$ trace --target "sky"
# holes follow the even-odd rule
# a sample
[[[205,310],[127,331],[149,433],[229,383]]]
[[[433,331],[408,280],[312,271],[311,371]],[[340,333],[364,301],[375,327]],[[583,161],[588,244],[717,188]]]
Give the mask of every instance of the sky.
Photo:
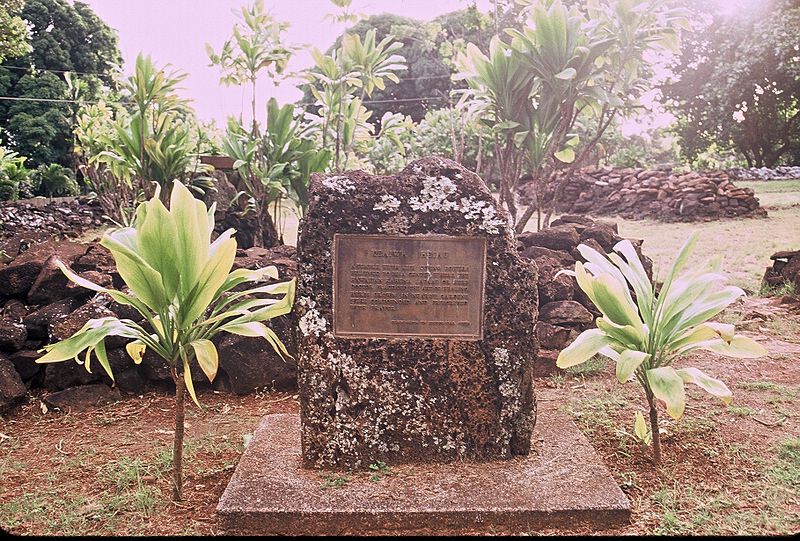
[[[189,76],[183,83],[182,96],[191,99],[199,119],[205,121],[215,120],[219,127],[224,128],[226,117],[243,115],[245,122],[249,120],[250,88],[234,86],[228,87],[220,83],[219,68],[210,66],[205,46],[208,42],[217,52],[230,36],[232,28],[237,20],[234,11],[253,0],[83,0],[110,26],[118,32],[125,73],[130,73],[138,52],[149,54],[159,68],[169,64],[186,72]],[[290,23],[286,36],[287,42],[306,45],[292,59],[289,69],[296,71],[309,67],[314,63],[309,52],[313,46],[325,51],[343,31],[345,26],[325,20],[325,15],[337,10],[329,0],[265,0],[265,5],[275,18]],[[367,16],[387,12],[427,20],[448,12],[465,8],[470,2],[466,0],[353,0],[353,10]],[[642,101],[652,112],[637,120],[631,119],[621,124],[623,134],[641,133],[648,128],[668,125],[674,117],[661,111],[655,99],[657,94],[651,91]],[[280,103],[292,103],[303,95],[291,82],[286,81],[276,88],[266,76],[259,81],[257,89],[257,111],[263,112],[268,97],[276,97]],[[711,0],[717,9],[736,11],[755,7],[762,0]],[[492,0],[476,0],[478,8],[486,13],[491,10]]]
[[[182,96],[190,98],[200,120],[216,120],[218,126],[224,127],[227,116],[238,116],[242,111],[247,122],[250,108],[250,89],[235,86],[227,87],[220,83],[220,70],[211,66],[205,49],[208,42],[217,52],[228,38],[237,19],[233,12],[253,0],[83,0],[111,27],[118,31],[120,49],[125,63],[123,72],[130,73],[138,52],[149,54],[158,67],[169,64],[186,72],[189,76],[182,84]],[[324,19],[336,9],[329,0],[265,0],[265,5],[276,19],[290,23],[286,36],[287,42],[308,45],[294,56],[288,69],[296,71],[313,65],[309,51],[313,46],[325,51],[345,28]],[[354,11],[368,16],[387,12],[427,20],[448,12],[464,8],[469,4],[464,0],[353,0]],[[264,111],[267,99],[274,96],[282,103],[294,102],[302,97],[302,92],[287,81],[276,87],[265,77],[257,85],[257,111]],[[491,0],[477,0],[478,8],[488,12]]]

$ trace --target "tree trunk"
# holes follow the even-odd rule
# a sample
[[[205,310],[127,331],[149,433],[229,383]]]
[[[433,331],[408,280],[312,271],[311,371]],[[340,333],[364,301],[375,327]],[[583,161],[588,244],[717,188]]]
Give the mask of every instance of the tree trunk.
[[[278,234],[274,223],[269,211],[268,206],[262,206],[257,217],[257,224],[258,230],[254,236],[254,246],[266,248],[272,248],[278,244]]]
[[[173,501],[182,501],[182,484],[183,480],[182,473],[183,448],[184,432],[185,410],[185,394],[186,390],[183,376],[178,374],[177,368],[172,368],[172,376],[176,386],[175,421],[175,426],[173,456]]]
[[[645,389],[647,399],[649,407],[649,415],[651,428],[653,447],[653,462],[656,467],[660,465],[661,459],[661,448],[660,435],[658,425],[658,416],[653,393],[650,389]]]

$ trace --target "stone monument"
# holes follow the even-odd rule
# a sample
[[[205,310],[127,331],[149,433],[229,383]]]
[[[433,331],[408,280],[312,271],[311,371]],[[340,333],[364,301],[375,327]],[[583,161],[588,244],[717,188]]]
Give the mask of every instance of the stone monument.
[[[484,461],[528,454],[537,413],[531,375],[537,352],[534,330],[537,312],[537,274],[535,264],[520,258],[505,212],[498,208],[480,177],[450,160],[432,157],[413,162],[397,175],[380,177],[356,171],[336,176],[314,175],[309,192],[310,204],[302,224],[298,243],[299,281],[296,307],[299,324],[298,384],[300,393],[303,459],[306,467],[365,468],[371,463],[446,462],[464,459]]]
[[[480,178],[448,159],[428,158],[414,162],[396,176],[374,176],[361,172],[313,176],[309,192],[310,204],[302,223],[298,242],[299,284],[295,306],[300,414],[265,415],[250,441],[217,507],[218,533],[243,535],[450,534],[522,533],[550,528],[605,527],[623,524],[630,516],[629,502],[583,436],[550,398],[539,422],[531,377],[536,360],[537,272],[536,264],[520,257],[509,223]]]

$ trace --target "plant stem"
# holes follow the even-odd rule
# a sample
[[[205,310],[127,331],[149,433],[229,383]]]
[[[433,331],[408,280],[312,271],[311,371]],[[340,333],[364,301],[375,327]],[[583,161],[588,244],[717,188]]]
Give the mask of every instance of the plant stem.
[[[649,407],[649,415],[651,428],[653,447],[653,462],[656,467],[661,463],[661,452],[660,435],[658,425],[658,416],[653,393],[649,388],[645,388],[645,392]]]
[[[178,374],[177,367],[172,367],[172,376],[176,386],[175,421],[175,430],[173,454],[173,501],[182,501],[182,470],[183,448],[184,432],[185,410],[185,383],[182,376]]]

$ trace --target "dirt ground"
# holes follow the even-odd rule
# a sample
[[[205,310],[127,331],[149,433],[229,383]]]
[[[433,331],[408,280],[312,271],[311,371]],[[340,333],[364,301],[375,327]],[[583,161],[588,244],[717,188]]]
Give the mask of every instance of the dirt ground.
[[[635,384],[617,384],[611,365],[601,361],[535,381],[538,400],[557,401],[585,433],[633,504],[632,523],[615,531],[520,532],[534,534],[789,534],[800,530],[800,311],[772,300],[753,298],[729,309],[722,317],[766,346],[770,356],[754,360],[736,360],[701,353],[681,360],[679,366],[694,366],[726,382],[735,395],[729,407],[696,388],[687,388],[687,414],[676,423],[662,415],[664,461],[656,471],[650,461],[650,451],[632,437],[634,411],[646,412],[643,394]],[[150,393],[86,412],[46,411],[38,395],[32,394],[27,403],[0,420],[0,527],[18,535],[207,535],[215,533],[215,507],[232,474],[248,437],[265,414],[298,411],[297,395],[266,391],[242,397],[208,391],[198,393],[203,409],[187,406],[184,502],[171,503],[170,473],[174,398],[166,394]],[[321,475],[321,489],[328,483]]]

